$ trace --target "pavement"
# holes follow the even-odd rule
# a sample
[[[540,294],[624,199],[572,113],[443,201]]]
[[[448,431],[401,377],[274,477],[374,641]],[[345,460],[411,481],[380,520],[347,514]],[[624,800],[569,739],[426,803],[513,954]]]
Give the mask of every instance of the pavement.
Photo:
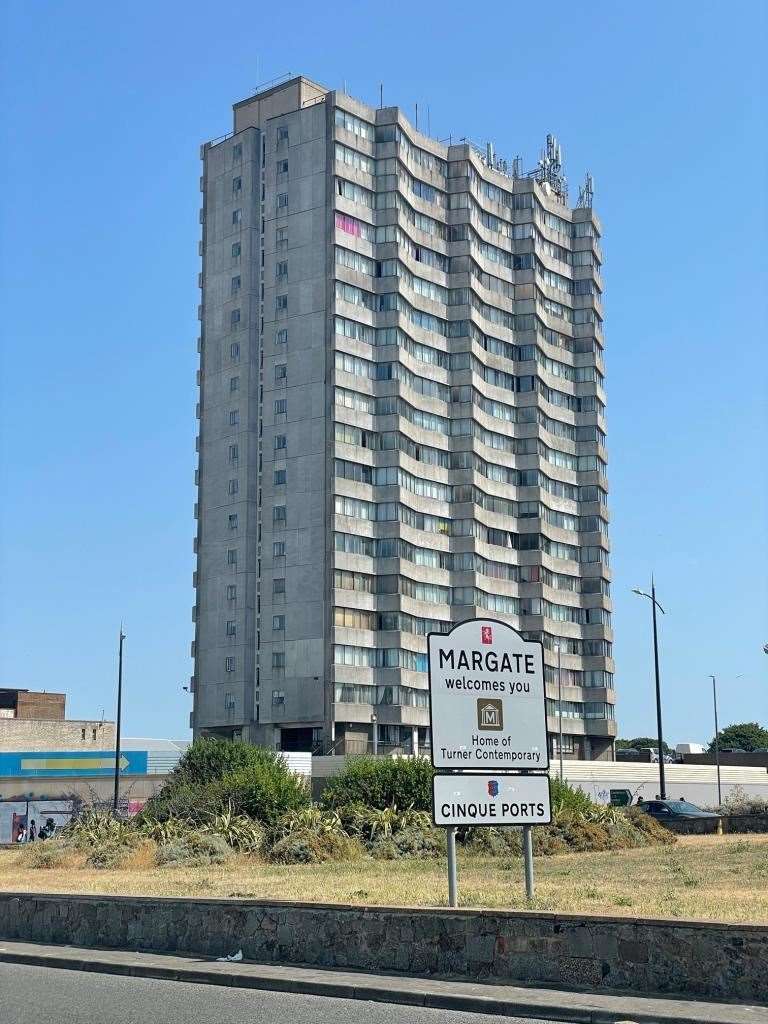
[[[0,1004],[3,1019],[19,1024],[103,1024],[154,1021],[164,1024],[193,1020],[198,1024],[235,1024],[258,1021],[293,1024],[365,1020],[367,1024],[478,1024],[488,1020],[518,1021],[524,1018],[548,1022],[567,1021],[577,1024],[668,1024],[768,1024],[768,1007],[603,993],[591,993],[357,972],[331,971],[293,965],[218,962],[198,957],[0,941]],[[227,992],[214,991],[211,986],[231,989]]]

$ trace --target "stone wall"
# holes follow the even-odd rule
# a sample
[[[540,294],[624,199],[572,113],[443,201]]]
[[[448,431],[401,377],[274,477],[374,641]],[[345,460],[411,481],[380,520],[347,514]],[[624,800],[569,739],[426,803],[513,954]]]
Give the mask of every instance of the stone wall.
[[[670,993],[761,1002],[768,1000],[768,926],[472,910],[366,907],[281,902],[23,894],[4,893],[0,895],[0,939],[218,956],[242,947],[245,958],[263,962],[298,963],[333,968],[443,975],[502,983],[523,982],[631,990],[648,993]]]
[[[768,815],[756,815],[723,815],[720,819],[725,834],[751,833],[763,833],[768,832]],[[678,834],[687,835],[713,834],[718,832],[718,819],[698,818],[692,818],[660,822],[668,829]]]

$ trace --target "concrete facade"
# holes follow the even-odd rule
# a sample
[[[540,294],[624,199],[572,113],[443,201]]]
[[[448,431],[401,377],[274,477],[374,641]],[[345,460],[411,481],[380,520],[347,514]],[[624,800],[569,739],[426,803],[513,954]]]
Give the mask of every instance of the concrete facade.
[[[429,744],[425,635],[479,614],[502,619],[545,646],[550,731],[557,732],[557,646],[561,660],[565,750],[568,757],[608,758],[615,733],[608,543],[599,223],[589,204],[571,209],[560,176],[543,168],[528,177],[468,143],[446,146],[417,131],[398,108],[376,109],[299,77],[237,103],[233,134],[203,146],[198,468],[193,729],[281,747],[339,753],[370,751],[375,727],[380,752],[422,750]]]

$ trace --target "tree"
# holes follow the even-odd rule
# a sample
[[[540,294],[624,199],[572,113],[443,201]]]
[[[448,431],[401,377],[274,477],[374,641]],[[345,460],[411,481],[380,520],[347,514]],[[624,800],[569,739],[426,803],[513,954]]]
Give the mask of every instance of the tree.
[[[638,737],[631,739],[617,739],[615,743],[616,749],[634,749],[639,750],[642,748],[651,748],[656,751],[658,747],[658,739],[655,737]],[[663,745],[663,752],[666,754],[671,754],[672,750],[664,740]]]
[[[755,750],[768,748],[768,729],[761,726],[756,722],[733,724],[720,731],[718,735],[719,748],[739,748],[747,752]],[[709,752],[714,752],[715,748],[714,737],[709,747]]]

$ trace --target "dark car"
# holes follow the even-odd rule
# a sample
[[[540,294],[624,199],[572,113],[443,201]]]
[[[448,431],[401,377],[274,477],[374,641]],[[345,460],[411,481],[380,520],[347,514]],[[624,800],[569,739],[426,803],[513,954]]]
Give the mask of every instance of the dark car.
[[[649,801],[640,801],[637,806],[642,810],[660,821],[681,820],[696,818],[716,819],[718,815],[700,808],[685,800],[651,800]]]

